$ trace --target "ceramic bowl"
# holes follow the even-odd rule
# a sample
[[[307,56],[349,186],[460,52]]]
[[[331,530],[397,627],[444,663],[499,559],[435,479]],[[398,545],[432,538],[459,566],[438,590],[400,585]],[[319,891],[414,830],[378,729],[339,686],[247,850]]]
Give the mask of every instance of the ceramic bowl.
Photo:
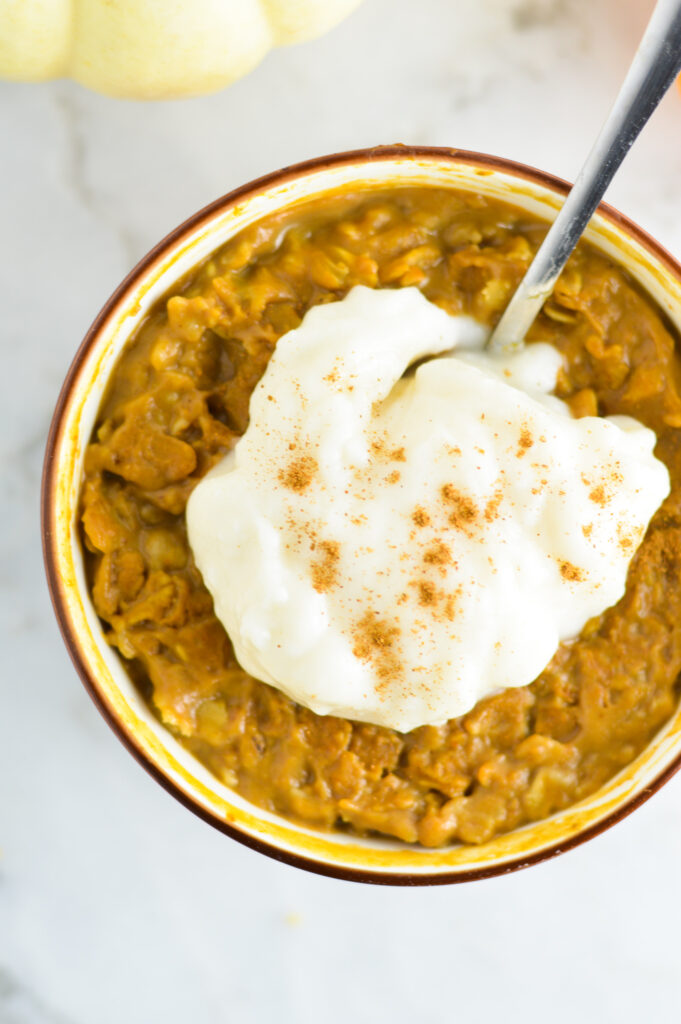
[[[531,168],[484,155],[454,150],[402,147],[385,147],[322,158],[276,172],[230,193],[190,218],[153,249],[120,285],[92,325],[73,362],[60,395],[48,440],[43,481],[43,536],[48,579],[57,617],[72,659],[90,695],[123,743],[160,784],[192,811],[229,836],[265,854],[312,871],[365,882],[412,885],[450,883],[506,873],[556,855],[600,833],[639,806],[677,770],[681,763],[681,709],[636,760],[589,799],[552,817],[477,846],[458,845],[432,851],[386,840],[320,832],[292,823],[252,805],[217,780],[166,731],[141,698],[116,653],[108,646],[88,593],[78,530],[79,491],[84,453],[106,385],[123,345],[160,297],[187,272],[243,228],[258,219],[337,189],[416,185],[449,186],[511,202],[548,221],[554,217],[569,187],[563,182]],[[649,236],[613,209],[602,205],[586,233],[586,239],[622,265],[681,330],[681,267]]]

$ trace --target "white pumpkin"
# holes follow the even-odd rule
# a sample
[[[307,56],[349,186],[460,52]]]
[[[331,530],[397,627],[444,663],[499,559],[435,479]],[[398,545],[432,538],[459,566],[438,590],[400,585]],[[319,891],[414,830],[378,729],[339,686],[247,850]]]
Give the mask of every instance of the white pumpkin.
[[[275,46],[307,40],[324,32],[360,4],[361,0],[0,0],[0,77],[35,81],[68,76],[93,89],[113,96],[144,99],[190,96],[218,90],[250,71]]]

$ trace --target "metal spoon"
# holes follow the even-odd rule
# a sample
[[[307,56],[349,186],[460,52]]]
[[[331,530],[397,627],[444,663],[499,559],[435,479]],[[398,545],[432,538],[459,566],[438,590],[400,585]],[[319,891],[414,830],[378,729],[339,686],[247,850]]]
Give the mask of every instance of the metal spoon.
[[[625,156],[642,129],[681,70],[681,0],[658,0],[657,4],[614,105],[571,191],[489,340],[487,346],[490,351],[509,353],[521,349],[527,332],[553,288],[566,262]]]

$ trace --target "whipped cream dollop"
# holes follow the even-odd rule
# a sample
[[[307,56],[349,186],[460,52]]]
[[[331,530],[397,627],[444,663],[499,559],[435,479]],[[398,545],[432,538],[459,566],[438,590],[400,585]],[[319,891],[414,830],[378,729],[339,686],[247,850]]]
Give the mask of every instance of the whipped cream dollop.
[[[250,402],[250,425],[231,453],[195,487],[187,509],[188,534],[195,558],[242,667],[318,713],[334,714],[406,731],[459,716],[488,694],[529,683],[545,668],[559,645],[623,595],[628,565],[653,514],[670,490],[667,468],[653,456],[655,433],[628,417],[573,419],[566,404],[552,395],[562,358],[553,347],[538,342],[511,356],[495,357],[481,351],[487,332],[469,317],[448,315],[413,288],[378,291],[356,286],[343,301],[311,308],[298,328],[281,337]]]

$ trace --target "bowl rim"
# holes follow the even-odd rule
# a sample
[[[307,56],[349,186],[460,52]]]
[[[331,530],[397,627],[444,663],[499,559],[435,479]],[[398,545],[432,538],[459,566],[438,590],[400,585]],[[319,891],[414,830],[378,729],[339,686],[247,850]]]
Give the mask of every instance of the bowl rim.
[[[122,744],[144,769],[171,795],[201,819],[238,842],[273,859],[314,873],[349,881],[386,885],[413,886],[454,884],[507,874],[556,857],[603,833],[643,804],[681,768],[681,751],[637,794],[625,800],[602,819],[574,834],[526,856],[519,855],[501,863],[456,871],[411,873],[340,866],[277,847],[276,843],[254,836],[209,812],[167,776],[124,726],[105,699],[83,654],[78,634],[71,621],[62,592],[64,585],[58,570],[54,538],[58,468],[56,454],[61,442],[65,417],[75,384],[85,361],[101,332],[120,304],[155,262],[214,216],[270,188],[333,167],[398,159],[445,161],[503,173],[544,187],[566,196],[571,187],[566,180],[517,161],[472,151],[453,148],[395,144],[345,151],[300,162],[263,175],[223,195],[188,217],[140,259],[104,304],[79,345],[60,390],[47,437],[42,473],[40,503],[43,558],[50,597],[60,631],[72,662],[90,698]],[[649,234],[609,204],[601,203],[596,212],[639,244],[681,282],[681,264]]]

